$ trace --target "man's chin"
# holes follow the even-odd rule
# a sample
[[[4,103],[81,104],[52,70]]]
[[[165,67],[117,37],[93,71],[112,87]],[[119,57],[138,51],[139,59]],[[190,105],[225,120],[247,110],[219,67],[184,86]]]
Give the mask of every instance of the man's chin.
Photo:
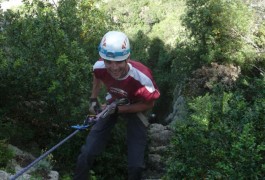
[[[120,74],[111,74],[114,79],[119,79],[120,78]]]

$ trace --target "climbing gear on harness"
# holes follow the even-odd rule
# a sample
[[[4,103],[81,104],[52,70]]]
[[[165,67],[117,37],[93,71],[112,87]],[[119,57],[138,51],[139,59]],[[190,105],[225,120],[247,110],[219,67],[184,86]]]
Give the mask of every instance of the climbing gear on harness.
[[[80,124],[72,126],[70,126],[74,129],[82,130],[86,129],[91,126],[95,124],[98,119],[95,118],[95,115],[87,115],[86,119],[84,120],[83,125],[78,125]]]

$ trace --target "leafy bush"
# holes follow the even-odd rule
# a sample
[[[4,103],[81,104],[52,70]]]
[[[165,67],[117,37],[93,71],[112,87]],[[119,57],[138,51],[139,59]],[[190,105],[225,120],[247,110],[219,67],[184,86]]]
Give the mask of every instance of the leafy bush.
[[[194,38],[197,47],[200,54],[200,58],[206,63],[213,62],[213,61],[218,62],[234,63],[243,64],[245,61],[245,54],[252,51],[252,47],[248,45],[245,39],[251,39],[251,30],[253,24],[252,13],[245,3],[241,0],[236,0],[232,1],[228,0],[205,0],[201,1],[195,0],[186,0],[187,7],[187,11],[183,19],[184,25],[189,29],[191,33],[191,37]]]
[[[13,152],[8,148],[8,144],[6,140],[0,140],[0,168],[6,168],[7,164],[14,156]]]
[[[24,8],[19,11],[7,11],[3,17],[5,23],[2,24],[0,43],[4,50],[1,49],[0,74],[0,110],[1,114],[0,121],[2,135],[9,139],[11,143],[26,148],[30,148],[31,146],[24,147],[24,144],[37,143],[40,149],[48,148],[56,144],[69,133],[69,127],[82,121],[83,116],[87,113],[88,103],[92,81],[92,65],[98,57],[96,50],[99,40],[106,29],[105,20],[92,1],[83,1],[78,4],[76,0],[60,1],[59,6],[54,6],[45,1],[38,0],[28,1],[26,0]],[[62,150],[53,158],[60,159],[65,155]],[[73,154],[77,150],[69,146],[68,153]],[[89,7],[94,10],[88,11],[83,10]],[[65,163],[73,164],[76,161],[70,161]],[[89,25],[93,24],[93,28]]]
[[[256,94],[252,94],[252,98],[248,99],[248,94],[242,94],[241,89],[232,93],[226,93],[220,89],[211,94],[207,94],[189,101],[189,118],[185,121],[177,121],[175,128],[175,136],[172,140],[172,147],[169,151],[169,156],[167,173],[165,179],[186,178],[200,178],[221,179],[225,178],[240,179],[258,179],[265,176],[264,161],[265,163],[264,154],[265,150],[264,135],[265,122],[264,115],[265,103],[264,99],[259,97],[265,97],[264,91],[265,83],[257,84],[260,80],[258,79],[249,85],[247,91],[255,90]]]

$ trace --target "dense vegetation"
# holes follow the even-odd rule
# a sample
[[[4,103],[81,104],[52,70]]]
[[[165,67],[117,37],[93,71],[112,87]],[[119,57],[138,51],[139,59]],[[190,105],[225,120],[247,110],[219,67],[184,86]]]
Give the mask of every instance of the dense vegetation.
[[[30,1],[24,0],[25,5],[18,11],[9,11],[0,13],[0,117],[0,165],[3,169],[12,155],[6,148],[6,144],[11,143],[38,156],[42,151],[56,144],[73,131],[70,126],[81,122],[87,112],[91,86],[91,67],[98,57],[97,46],[103,34],[109,30],[118,29],[127,33],[131,41],[132,51],[132,59],[140,60],[152,69],[162,95],[153,111],[157,114],[159,123],[164,123],[164,119],[172,109],[169,105],[176,96],[175,91],[186,99],[187,115],[181,119],[174,119],[174,135],[166,157],[167,165],[164,179],[200,178],[221,179],[259,179],[265,176],[265,44],[265,24],[255,10],[249,5],[254,1],[232,0],[188,0],[182,1],[168,0],[152,1],[146,0],[134,1],[112,0],[95,2],[91,0],[60,0],[58,4],[51,4],[45,1],[37,0]],[[107,151],[97,159],[94,168],[94,176],[98,179],[126,179],[126,152],[123,123],[116,127]],[[86,133],[80,133],[53,153],[54,166],[65,178],[71,175],[77,155],[86,135]]]

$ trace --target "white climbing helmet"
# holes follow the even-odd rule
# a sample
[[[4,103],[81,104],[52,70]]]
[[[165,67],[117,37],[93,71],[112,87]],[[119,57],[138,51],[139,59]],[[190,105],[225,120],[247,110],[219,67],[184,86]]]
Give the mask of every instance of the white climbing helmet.
[[[121,61],[125,60],[129,57],[130,53],[130,46],[128,37],[123,33],[122,32],[114,31],[108,31],[103,37],[98,48],[100,57],[106,60],[115,61]]]

